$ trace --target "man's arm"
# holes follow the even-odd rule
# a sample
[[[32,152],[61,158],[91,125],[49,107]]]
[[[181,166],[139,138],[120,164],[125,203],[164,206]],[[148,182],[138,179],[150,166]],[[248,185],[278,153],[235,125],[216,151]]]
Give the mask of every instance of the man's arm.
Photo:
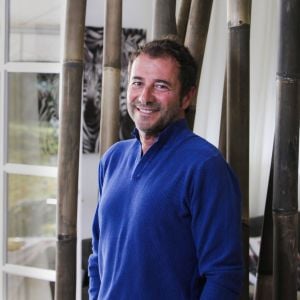
[[[99,233],[99,215],[98,213],[101,196],[104,177],[103,157],[98,166],[98,187],[99,191],[98,198],[98,202],[93,221],[92,230],[92,253],[89,258],[88,270],[89,278],[89,300],[97,300],[100,288],[101,280],[99,270],[99,247],[100,243],[99,242],[100,238]]]
[[[99,271],[98,258],[99,236],[98,210],[99,203],[98,203],[96,211],[93,222],[92,233],[92,253],[89,258],[88,268],[89,280],[89,299],[92,300],[97,300],[100,287],[100,278]]]
[[[218,299],[227,300],[233,300],[238,299],[241,290],[243,274],[242,250],[241,227],[241,199],[239,187],[236,179],[232,172],[226,163],[222,158],[217,156],[207,161],[195,177],[191,198],[190,207],[192,214],[192,230],[198,257],[198,271],[200,276],[205,279],[205,284],[201,294],[200,299],[209,300],[214,300]]]

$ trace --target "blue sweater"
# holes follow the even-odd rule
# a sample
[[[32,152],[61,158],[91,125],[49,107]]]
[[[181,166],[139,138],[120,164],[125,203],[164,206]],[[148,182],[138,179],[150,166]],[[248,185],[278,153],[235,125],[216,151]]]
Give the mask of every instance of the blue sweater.
[[[110,148],[99,162],[99,200],[93,224],[93,252],[89,259],[90,299],[113,300],[184,300],[193,299],[216,300],[231,300],[239,298],[243,275],[241,241],[240,191],[235,176],[216,148],[189,130],[183,119],[167,127],[160,135],[158,141],[142,156],[139,138],[119,142]]]

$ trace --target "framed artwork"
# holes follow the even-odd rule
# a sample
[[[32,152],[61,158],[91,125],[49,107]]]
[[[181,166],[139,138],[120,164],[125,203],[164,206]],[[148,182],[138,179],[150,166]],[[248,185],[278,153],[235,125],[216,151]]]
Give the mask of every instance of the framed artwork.
[[[83,95],[83,150],[82,148],[83,153],[97,153],[99,150],[99,137],[100,119],[102,70],[103,50],[103,36],[104,32],[103,27],[86,27],[85,33],[84,54],[84,72]],[[120,99],[120,126],[119,135],[120,139],[126,139],[131,137],[131,132],[133,128],[133,123],[128,115],[126,107],[127,70],[128,60],[132,52],[133,52],[142,44],[146,42],[146,31],[142,29],[124,29],[122,31],[122,45],[121,68]]]

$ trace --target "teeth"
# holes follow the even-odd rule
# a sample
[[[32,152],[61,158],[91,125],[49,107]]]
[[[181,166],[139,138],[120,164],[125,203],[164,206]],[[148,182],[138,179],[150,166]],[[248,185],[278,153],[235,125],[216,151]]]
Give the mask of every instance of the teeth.
[[[143,113],[149,114],[152,113],[152,110],[142,109],[139,110]]]
[[[152,109],[142,108],[137,107],[139,111],[146,114],[150,114],[156,111]]]

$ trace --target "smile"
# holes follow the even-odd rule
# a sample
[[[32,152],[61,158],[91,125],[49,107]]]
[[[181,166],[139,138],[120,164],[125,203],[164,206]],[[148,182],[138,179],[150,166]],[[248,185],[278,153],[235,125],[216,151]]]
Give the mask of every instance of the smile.
[[[136,106],[137,110],[142,113],[148,115],[149,115],[158,111],[159,110],[158,108],[154,108],[140,107]]]

